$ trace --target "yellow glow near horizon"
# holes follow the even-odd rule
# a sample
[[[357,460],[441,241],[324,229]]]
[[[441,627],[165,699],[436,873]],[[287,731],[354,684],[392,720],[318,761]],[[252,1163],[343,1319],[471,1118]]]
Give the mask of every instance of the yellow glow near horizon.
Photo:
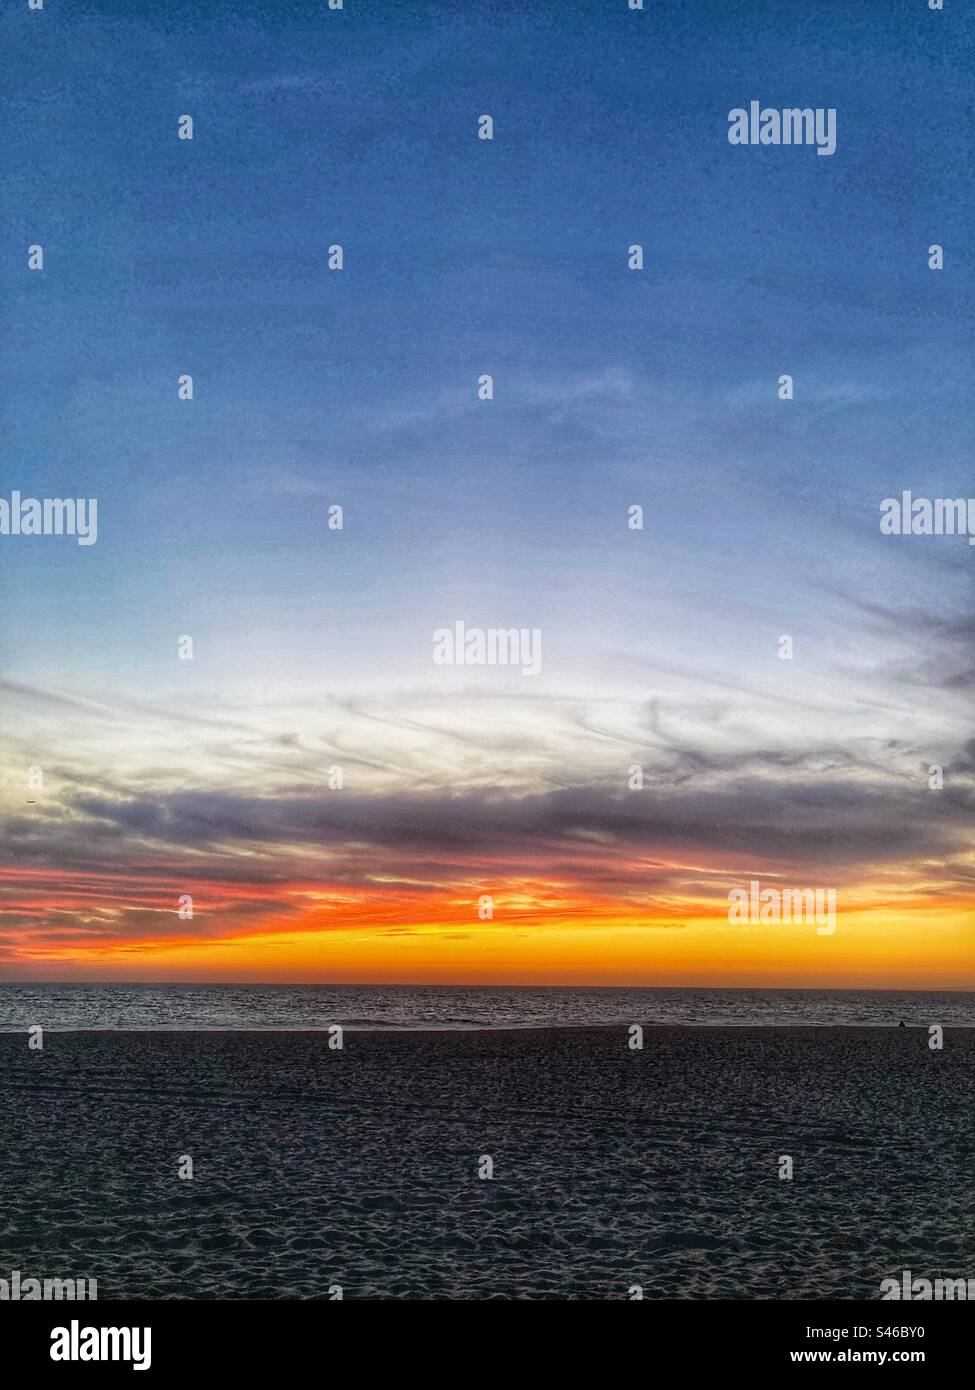
[[[875,907],[839,913],[834,935],[819,935],[814,924],[733,925],[712,916],[661,919],[649,926],[646,917],[592,923],[565,918],[463,923],[425,922],[383,929],[374,923],[298,931],[291,928],[196,942],[188,940],[63,945],[50,953],[41,947],[22,960],[27,973],[37,979],[363,983],[547,984],[692,987],[975,988],[975,919],[969,908],[942,909],[927,905],[897,911]]]

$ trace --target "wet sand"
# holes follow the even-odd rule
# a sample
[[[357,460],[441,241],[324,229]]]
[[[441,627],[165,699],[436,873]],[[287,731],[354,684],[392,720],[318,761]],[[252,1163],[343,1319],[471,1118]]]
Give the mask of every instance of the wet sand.
[[[0,1276],[95,1277],[100,1298],[325,1298],[336,1284],[347,1298],[624,1298],[638,1284],[646,1298],[879,1298],[880,1280],[908,1268],[923,1276],[975,1276],[974,1030],[946,1030],[943,1052],[929,1050],[926,1029],[648,1027],[642,1052],[629,1050],[626,1029],[345,1034],[343,1051],[332,1050],[324,1033],[47,1033],[43,1052],[28,1051],[26,1035],[0,1035]],[[793,1180],[778,1177],[781,1155],[794,1159]],[[193,1180],[177,1176],[183,1154],[193,1159]],[[494,1179],[477,1177],[483,1155],[493,1159]]]

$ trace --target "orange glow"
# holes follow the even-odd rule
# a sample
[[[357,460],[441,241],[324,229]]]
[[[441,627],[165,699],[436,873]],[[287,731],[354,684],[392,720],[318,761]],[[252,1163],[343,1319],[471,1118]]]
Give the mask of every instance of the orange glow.
[[[840,891],[835,935],[819,935],[813,923],[729,925],[726,899],[715,891],[712,869],[707,893],[662,901],[586,896],[562,883],[521,878],[495,890],[493,920],[478,920],[478,903],[484,884],[454,885],[449,890],[379,885],[369,890],[332,884],[282,883],[261,890],[215,881],[194,885],[194,919],[177,918],[175,875],[156,870],[139,882],[103,874],[0,872],[7,911],[22,924],[3,935],[7,978],[174,981],[441,983],[942,988],[975,988],[975,901],[931,899],[907,889]]]

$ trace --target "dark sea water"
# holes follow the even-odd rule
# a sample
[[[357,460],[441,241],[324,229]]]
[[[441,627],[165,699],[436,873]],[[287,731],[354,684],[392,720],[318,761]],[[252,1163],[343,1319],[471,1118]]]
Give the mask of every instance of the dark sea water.
[[[337,1023],[350,1030],[400,1030],[580,1027],[606,1024],[777,1025],[895,1026],[902,1020],[909,1026],[975,1027],[975,992],[685,989],[413,986],[0,984],[0,1032],[22,1031],[34,1024],[55,1031],[84,1030],[321,1030]]]

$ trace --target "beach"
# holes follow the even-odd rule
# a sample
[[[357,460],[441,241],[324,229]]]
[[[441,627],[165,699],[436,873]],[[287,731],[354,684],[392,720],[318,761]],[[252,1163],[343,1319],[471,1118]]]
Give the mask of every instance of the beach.
[[[47,1032],[40,1052],[28,1049],[26,1034],[0,1034],[0,1276],[96,1278],[100,1298],[280,1299],[549,1299],[708,1299],[878,1299],[881,1280],[909,1269],[926,1277],[975,1274],[972,1096],[975,1029],[946,1029],[942,1051],[929,1049],[927,1028],[646,1027],[641,1051],[629,1048],[627,1028],[345,1033],[340,1051],[324,1032]],[[778,1176],[784,1156],[792,1158],[792,1179]]]

